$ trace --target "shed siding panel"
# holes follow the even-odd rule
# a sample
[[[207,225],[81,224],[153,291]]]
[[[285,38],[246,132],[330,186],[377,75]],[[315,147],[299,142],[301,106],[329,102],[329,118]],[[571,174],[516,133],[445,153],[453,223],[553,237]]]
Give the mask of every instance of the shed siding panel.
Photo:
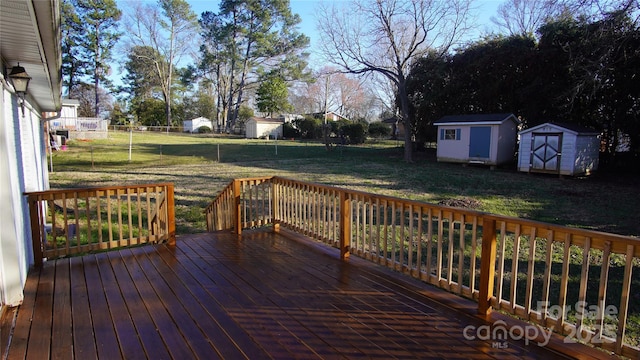
[[[469,145],[470,139],[470,128],[467,126],[441,126],[439,132],[446,130],[451,130],[460,129],[460,140],[444,140],[438,137],[437,155],[438,161],[453,162],[467,162],[468,160]]]
[[[257,138],[257,124],[255,120],[248,120],[246,124],[246,138]]]
[[[574,163],[576,140],[575,135],[568,133],[564,132],[562,138],[562,148],[560,168],[560,174],[567,175],[573,174],[574,167]]]
[[[494,158],[497,165],[498,164],[509,162],[513,160],[516,148],[517,128],[516,124],[511,121],[507,121],[501,125],[498,131],[493,134],[494,140],[493,138],[492,143],[496,144],[497,152]]]
[[[518,158],[518,167],[519,171],[527,172],[530,170],[529,163],[530,165],[531,147],[531,132],[521,133],[520,140]]]

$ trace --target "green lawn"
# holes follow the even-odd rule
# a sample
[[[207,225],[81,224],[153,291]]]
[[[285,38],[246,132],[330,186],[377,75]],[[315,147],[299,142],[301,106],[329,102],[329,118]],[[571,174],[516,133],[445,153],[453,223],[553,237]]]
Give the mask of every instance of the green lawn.
[[[433,150],[417,153],[416,161],[409,164],[402,160],[403,151],[399,142],[391,141],[355,146],[334,147],[328,152],[322,144],[314,142],[253,140],[197,135],[135,132],[132,137],[131,158],[129,162],[129,133],[112,132],[106,140],[70,141],[67,151],[55,152],[52,157],[54,173],[50,174],[51,186],[55,188],[169,181],[176,184],[176,201],[179,233],[204,231],[203,209],[232,178],[275,175],[434,203],[452,199],[475,199],[479,204],[476,210],[634,236],[640,235],[640,188],[633,178],[602,173],[586,178],[560,178],[556,176],[519,173],[510,168],[491,170],[487,167],[437,163]]]
[[[117,185],[141,183],[174,182],[176,192],[176,220],[178,234],[205,231],[204,207],[234,178],[278,175],[284,177],[434,203],[455,200],[478,205],[476,210],[634,236],[640,235],[640,187],[632,176],[601,172],[587,178],[561,178],[554,176],[519,173],[511,167],[491,170],[487,167],[437,163],[433,149],[418,153],[413,163],[404,162],[401,144],[394,141],[380,142],[358,146],[334,147],[328,152],[322,144],[314,142],[252,140],[211,136],[153,133],[134,133],[132,138],[131,157],[129,161],[129,134],[115,132],[106,140],[70,142],[67,151],[56,152],[52,155],[54,172],[49,175],[52,188]],[[634,345],[640,343],[640,312],[632,299],[628,321],[627,342]],[[570,298],[578,298],[579,276],[572,281]],[[597,284],[598,265],[592,264],[590,274]],[[633,289],[637,289],[640,272],[634,272]],[[576,256],[571,266],[579,266],[581,260]],[[505,257],[510,260],[512,251],[507,249]],[[522,272],[527,267],[523,262],[519,267]],[[504,276],[510,276],[508,266]],[[622,279],[621,275],[615,275],[613,279]],[[614,299],[620,294],[608,294]],[[508,281],[503,291],[508,292]]]

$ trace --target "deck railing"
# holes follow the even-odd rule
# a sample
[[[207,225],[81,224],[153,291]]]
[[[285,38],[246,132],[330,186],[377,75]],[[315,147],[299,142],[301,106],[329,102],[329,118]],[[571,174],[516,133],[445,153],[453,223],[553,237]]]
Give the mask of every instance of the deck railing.
[[[566,336],[567,341],[579,340],[628,357],[640,357],[640,240],[634,238],[437,205],[275,177],[233,180],[206,209],[208,231],[233,229],[239,235],[244,228],[272,224],[275,232],[282,226],[340,249],[344,258],[352,254],[392,268],[439,287],[477,301],[479,314],[487,314],[493,309],[504,311]]]
[[[141,244],[149,242],[164,242],[175,243],[175,217],[173,184],[160,184],[56,190],[26,193],[29,206],[35,265],[40,266],[44,258],[49,259],[88,252]]]

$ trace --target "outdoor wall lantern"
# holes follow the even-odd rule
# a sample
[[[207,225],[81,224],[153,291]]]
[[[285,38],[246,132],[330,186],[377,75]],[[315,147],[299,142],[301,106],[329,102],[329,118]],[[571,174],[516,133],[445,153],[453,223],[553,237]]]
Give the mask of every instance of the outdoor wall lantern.
[[[24,115],[24,109],[25,97],[31,77],[27,73],[25,68],[19,65],[13,67],[9,75],[8,75],[18,96],[20,103],[23,117]]]

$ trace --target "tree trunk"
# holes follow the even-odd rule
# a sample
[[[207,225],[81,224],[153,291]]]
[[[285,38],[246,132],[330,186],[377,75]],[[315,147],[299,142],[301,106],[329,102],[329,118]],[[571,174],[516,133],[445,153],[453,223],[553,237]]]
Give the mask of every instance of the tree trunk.
[[[413,162],[413,148],[412,137],[411,122],[409,114],[409,102],[408,95],[406,89],[406,80],[402,76],[398,84],[398,94],[400,102],[402,121],[404,125],[404,139],[405,143],[404,148],[404,160],[407,162]]]
[[[99,88],[100,78],[99,80],[100,64],[99,60],[100,58],[100,31],[99,27],[96,27],[96,39],[95,58],[94,81],[95,103],[95,117],[99,117]]]

